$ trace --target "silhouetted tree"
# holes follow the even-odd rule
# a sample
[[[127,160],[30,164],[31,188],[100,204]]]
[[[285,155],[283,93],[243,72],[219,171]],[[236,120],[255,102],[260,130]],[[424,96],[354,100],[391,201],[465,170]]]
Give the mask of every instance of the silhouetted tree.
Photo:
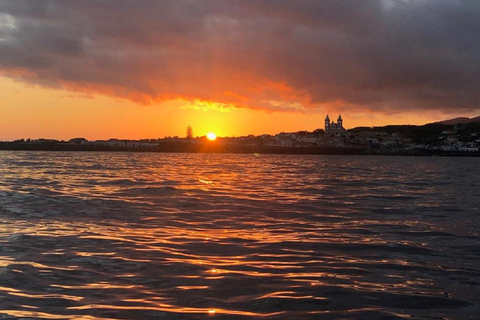
[[[189,125],[186,130],[186,138],[188,139],[192,139],[193,137],[193,131],[191,126]]]
[[[312,133],[316,135],[321,135],[325,134],[325,133],[324,129],[319,129],[321,128],[314,130]]]

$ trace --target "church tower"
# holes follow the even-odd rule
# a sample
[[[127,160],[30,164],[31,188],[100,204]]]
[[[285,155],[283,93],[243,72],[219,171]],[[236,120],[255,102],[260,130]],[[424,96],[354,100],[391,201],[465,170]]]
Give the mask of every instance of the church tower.
[[[325,133],[328,135],[342,135],[346,133],[346,131],[343,127],[343,120],[340,114],[338,117],[337,122],[330,121],[328,114],[327,115],[325,119]]]
[[[328,113],[325,120],[325,133],[328,134],[330,130],[329,131],[330,127],[330,119],[328,115]]]

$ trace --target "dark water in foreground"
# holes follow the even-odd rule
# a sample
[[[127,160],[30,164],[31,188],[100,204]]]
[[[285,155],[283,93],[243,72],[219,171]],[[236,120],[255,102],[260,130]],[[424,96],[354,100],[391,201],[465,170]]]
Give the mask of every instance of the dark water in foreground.
[[[5,152],[0,152],[0,318],[47,319],[408,319],[480,319],[480,160],[473,158],[428,158],[329,156],[306,156],[182,154]]]

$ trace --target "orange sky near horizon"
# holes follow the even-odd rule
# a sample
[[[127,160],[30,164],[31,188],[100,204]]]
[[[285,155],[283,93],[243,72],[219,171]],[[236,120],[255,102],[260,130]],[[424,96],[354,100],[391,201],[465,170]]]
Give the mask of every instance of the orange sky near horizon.
[[[480,91],[476,89],[480,79],[479,49],[480,3],[473,1],[259,1],[155,1],[147,0],[125,1],[48,1],[0,0],[0,140],[49,138],[63,140],[79,137],[95,140],[112,138],[125,139],[162,138],[166,136],[185,136],[187,126],[191,124],[195,137],[214,132],[220,137],[271,134],[324,128],[324,120],[327,113],[334,122],[341,113],[346,128],[406,124],[418,125],[460,117],[476,117],[480,115]]]
[[[93,93],[89,95],[58,89],[44,88],[37,85],[26,84],[6,77],[0,77],[0,93],[2,100],[0,106],[0,140],[30,139],[46,138],[66,140],[76,137],[83,137],[90,140],[96,140],[113,138],[128,139],[162,138],[166,136],[185,136],[187,126],[191,124],[195,136],[201,136],[214,131],[219,137],[267,134],[305,130],[311,131],[324,127],[324,120],[327,110],[316,109],[307,109],[303,111],[270,111],[236,108],[221,110],[203,102],[173,101],[160,102],[149,105],[140,105],[132,101]],[[446,114],[431,111],[416,114],[408,113],[400,113],[389,115],[378,113],[343,113],[344,123],[346,128],[392,124],[422,124],[449,118]],[[328,110],[331,118],[335,120],[338,115],[337,110]]]

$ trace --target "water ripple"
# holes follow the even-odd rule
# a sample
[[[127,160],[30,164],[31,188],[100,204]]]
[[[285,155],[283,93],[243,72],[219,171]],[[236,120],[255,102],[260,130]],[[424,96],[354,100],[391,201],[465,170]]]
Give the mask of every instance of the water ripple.
[[[479,171],[476,159],[327,156],[272,156],[193,154],[0,152],[0,317],[38,319],[252,319],[477,319],[480,312],[480,202],[477,191]]]

